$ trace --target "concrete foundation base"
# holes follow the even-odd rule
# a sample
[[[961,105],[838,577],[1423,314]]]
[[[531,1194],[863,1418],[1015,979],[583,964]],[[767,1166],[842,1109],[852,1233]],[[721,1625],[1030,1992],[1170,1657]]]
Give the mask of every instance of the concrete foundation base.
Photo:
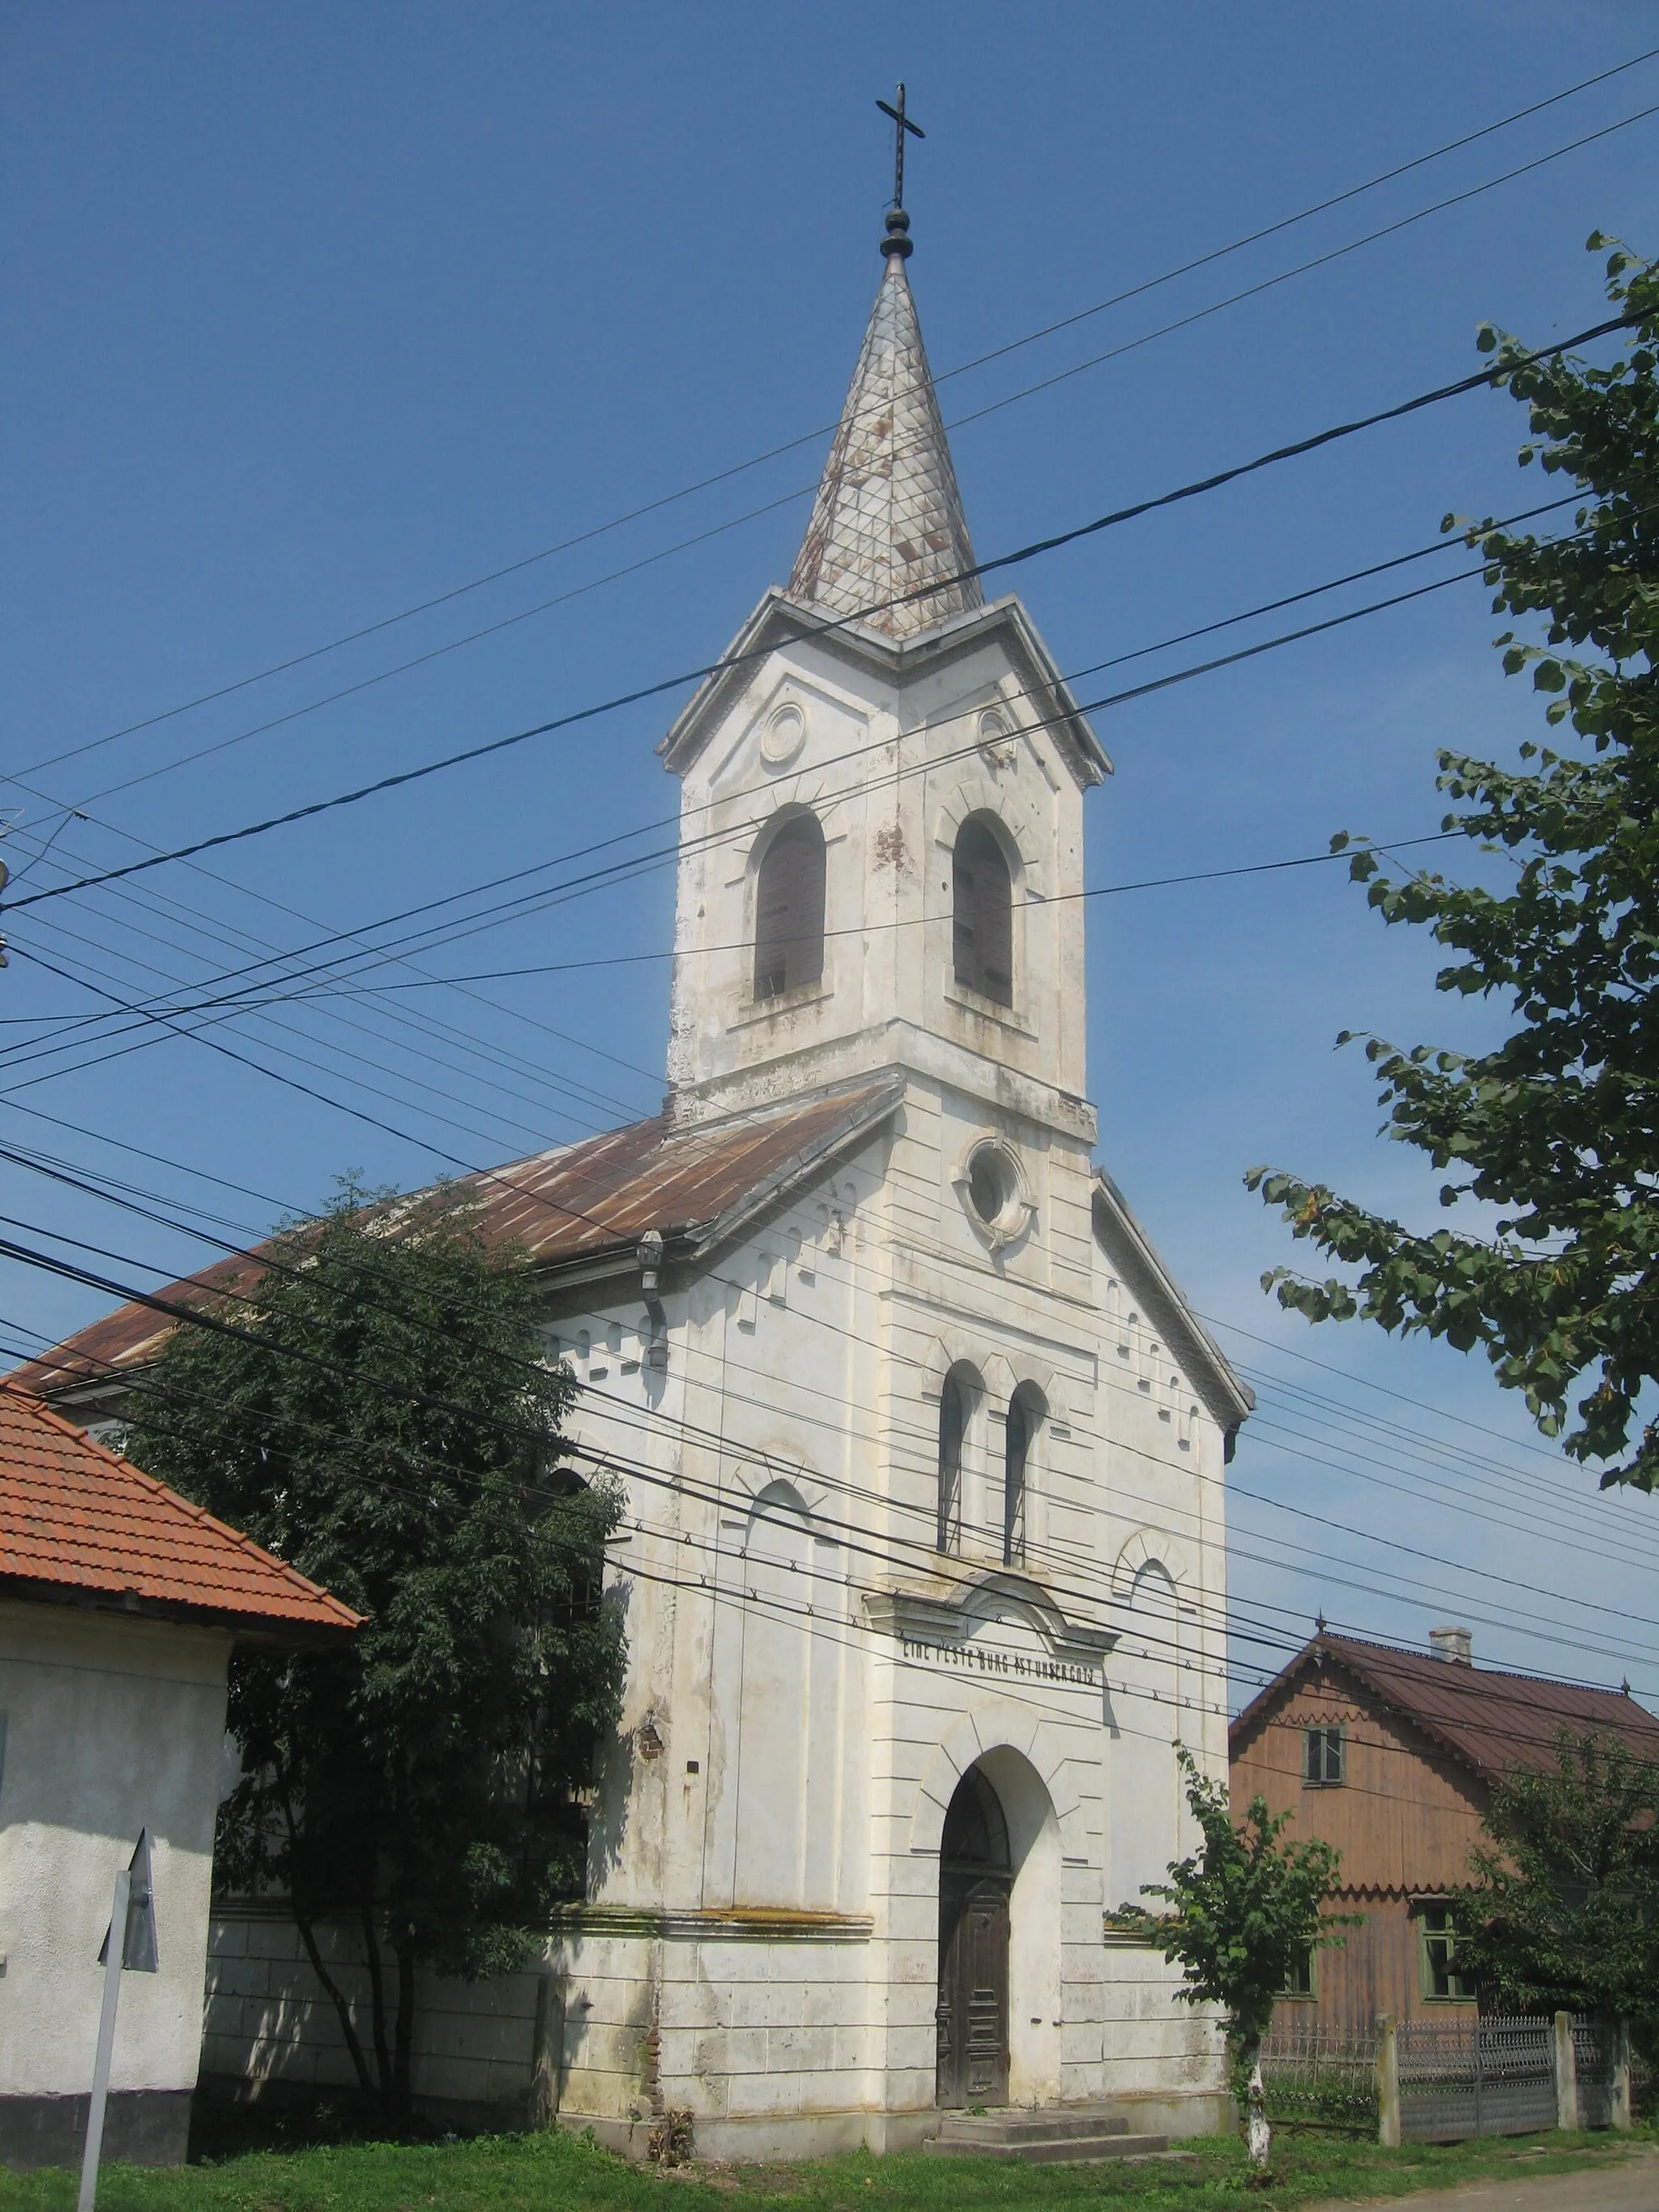
[[[1132,2131],[1164,2133],[1174,2140],[1221,2134],[1233,2124],[1231,2100],[1224,2093],[1196,2092],[1154,2092],[1122,2094],[1111,2099],[1112,2107],[1126,2118]]]
[[[730,2163],[787,2162],[843,2154],[865,2148],[874,2152],[915,2149],[938,2128],[939,2113],[931,2106],[924,2110],[893,2113],[854,2110],[701,2118],[694,2120],[694,2149],[696,2156]],[[579,2136],[589,2132],[600,2145],[636,2162],[646,2160],[651,2133],[659,2122],[654,2115],[635,2121],[563,2111],[556,2123],[562,2130]]]
[[[696,2156],[729,2163],[785,2162],[844,2154],[864,2148],[876,2154],[915,2150],[938,2132],[943,2115],[937,2106],[883,2112],[863,2109],[694,2118],[694,2148]],[[1177,2093],[1114,2098],[1110,2105],[1133,2133],[1184,2139],[1218,2133],[1225,2124],[1229,2108],[1225,2096]],[[589,2132],[597,2143],[631,2160],[644,2161],[657,2116],[630,2120],[566,2110],[558,2114],[556,2126],[576,2136]]]

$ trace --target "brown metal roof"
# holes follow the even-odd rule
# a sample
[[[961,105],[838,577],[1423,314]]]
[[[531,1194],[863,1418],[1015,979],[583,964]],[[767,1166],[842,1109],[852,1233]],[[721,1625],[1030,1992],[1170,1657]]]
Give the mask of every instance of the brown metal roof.
[[[458,1180],[478,1200],[477,1229],[488,1246],[515,1243],[548,1268],[633,1247],[648,1228],[696,1255],[750,1211],[782,1194],[800,1174],[877,1124],[898,1100],[901,1085],[890,1078],[703,1126],[678,1129],[665,1115]],[[134,1371],[155,1357],[175,1322],[166,1314],[134,1303],[123,1306],[15,1371],[14,1384],[49,1396],[94,1378]],[[204,1307],[233,1286],[244,1295],[258,1281],[268,1243],[226,1259],[155,1293],[158,1299],[188,1308]]]
[[[361,1616],[260,1547],[97,1443],[72,1425],[11,1385],[0,1385],[0,1592],[109,1601],[173,1617],[219,1621],[235,1628],[286,1638],[349,1633],[361,1626]]]
[[[1332,1662],[1351,1673],[1386,1704],[1489,1782],[1517,1767],[1553,1771],[1561,1730],[1581,1735],[1593,1732],[1618,1737],[1645,1759],[1659,1761],[1659,1719],[1636,1703],[1629,1693],[1452,1662],[1430,1655],[1323,1632],[1237,1716],[1229,1733],[1234,1753],[1285,1694]]]

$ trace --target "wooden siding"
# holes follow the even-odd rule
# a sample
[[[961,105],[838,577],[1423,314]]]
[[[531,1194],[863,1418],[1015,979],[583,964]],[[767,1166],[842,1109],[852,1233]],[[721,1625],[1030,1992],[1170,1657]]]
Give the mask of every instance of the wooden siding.
[[[1346,1895],[1335,1899],[1335,1908],[1364,1915],[1363,1925],[1346,1930],[1343,1945],[1320,1951],[1315,1968],[1315,1996],[1311,1999],[1281,1999],[1274,2010],[1276,2027],[1316,2021],[1322,2027],[1341,2029],[1367,2028],[1382,2014],[1400,2019],[1466,2016],[1475,2009],[1472,2001],[1435,1999],[1424,1994],[1419,1957],[1419,1932],[1413,1907],[1407,1898]]]
[[[1461,2006],[1423,1996],[1413,1897],[1431,1896],[1468,1879],[1469,1847],[1477,1840],[1486,1795],[1484,1784],[1334,1664],[1319,1680],[1294,1685],[1236,1743],[1231,1765],[1231,1798],[1238,1809],[1260,1793],[1273,1811],[1294,1814],[1291,1836],[1323,1838],[1341,1850],[1340,1910],[1364,1913],[1364,1925],[1347,1930],[1344,1948],[1320,1954],[1314,2001],[1285,2002],[1280,2020],[1311,2019],[1333,2027],[1367,2025],[1382,2012],[1403,2018],[1455,2013]],[[1313,1726],[1343,1730],[1345,1779],[1338,1785],[1310,1785],[1303,1780],[1304,1730]]]

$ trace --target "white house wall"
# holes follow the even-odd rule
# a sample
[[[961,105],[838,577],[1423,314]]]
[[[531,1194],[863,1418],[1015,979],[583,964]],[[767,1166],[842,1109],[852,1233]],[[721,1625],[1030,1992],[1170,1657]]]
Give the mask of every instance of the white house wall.
[[[105,2146],[110,2156],[167,2164],[183,2161],[200,2043],[215,1815],[223,1774],[228,1632],[131,1620],[74,1607],[0,1601],[0,1710],[6,1720],[0,1793],[0,2161],[10,2165],[72,2163],[83,2137],[104,1978],[97,1957],[109,1923],[113,1884],[143,1828],[149,1832],[159,1971],[122,1976]]]

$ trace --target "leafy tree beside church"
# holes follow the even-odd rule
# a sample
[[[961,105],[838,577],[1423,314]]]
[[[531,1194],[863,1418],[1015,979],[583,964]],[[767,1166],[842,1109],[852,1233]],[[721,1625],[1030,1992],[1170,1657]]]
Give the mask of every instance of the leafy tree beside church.
[[[1659,1765],[1644,1759],[1614,1736],[1562,1733],[1552,1767],[1517,1770],[1496,1787],[1483,1823],[1484,1840],[1471,1854],[1473,1881],[1455,1897],[1458,1972],[1475,1982],[1495,2009],[1601,2014],[1626,2019],[1649,2056],[1659,2055]]]
[[[1507,673],[1530,670],[1556,740],[1522,745],[1517,769],[1443,751],[1438,784],[1459,804],[1444,825],[1511,858],[1514,872],[1496,892],[1424,873],[1398,880],[1369,848],[1356,852],[1351,871],[1386,922],[1424,925],[1452,957],[1436,979],[1441,991],[1506,1001],[1515,1026],[1498,1045],[1478,1054],[1366,1041],[1394,1139],[1422,1151],[1444,1177],[1439,1201],[1449,1210],[1471,1200],[1500,1209],[1492,1229],[1416,1231],[1316,1183],[1256,1168],[1246,1179],[1320,1255],[1358,1269],[1358,1281],[1305,1279],[1279,1267],[1263,1279],[1284,1305],[1316,1320],[1362,1315],[1395,1334],[1424,1333],[1486,1355],[1503,1385],[1521,1390],[1540,1428],[1580,1461],[1607,1463],[1601,1482],[1659,1485],[1659,1428],[1650,1393],[1659,1375],[1659,270],[1615,250],[1608,264],[1608,293],[1633,324],[1630,349],[1605,369],[1561,358],[1531,362],[1516,341],[1483,331],[1504,382],[1529,409],[1532,436],[1520,459],[1583,489],[1583,503],[1554,536],[1518,535],[1489,522],[1471,528],[1502,611],[1541,629],[1499,637]]]
[[[440,1190],[396,1211],[349,1189],[326,1217],[278,1237],[264,1273],[213,1309],[214,1326],[175,1328],[137,1403],[125,1447],[137,1462],[331,1589],[368,1618],[349,1650],[297,1656],[242,1653],[233,1665],[228,1717],[246,1770],[222,1815],[218,1875],[233,1886],[285,1892],[312,1964],[332,2002],[364,2096],[394,2119],[409,2111],[418,1968],[475,1979],[523,1962],[556,1899],[582,1887],[585,1800],[598,1739],[617,1714],[624,1653],[619,1619],[600,1596],[605,1540],[618,1517],[615,1495],[577,1482],[560,1463],[560,1427],[574,1385],[544,1362],[529,1265],[513,1253],[485,1252],[457,1199]],[[367,2033],[359,2033],[328,1931],[343,1926],[368,1973]]]
[[[1265,2170],[1271,2146],[1260,2053],[1276,2003],[1316,1949],[1343,1942],[1339,1930],[1356,1923],[1355,1917],[1325,1911],[1337,1887],[1341,1853],[1322,1839],[1283,1839],[1292,1814],[1273,1814],[1260,1794],[1249,1800],[1242,1824],[1234,1825],[1227,1788],[1203,1775],[1189,1750],[1177,1750],[1189,1808],[1200,1838],[1199,1850],[1169,1866],[1167,1883],[1143,1886],[1142,1893],[1161,1901],[1166,1910],[1154,1915],[1126,1905],[1115,1917],[1121,1924],[1137,1927],[1183,1971],[1182,2001],[1220,2007],[1226,2039],[1229,2082],[1255,2167]]]

